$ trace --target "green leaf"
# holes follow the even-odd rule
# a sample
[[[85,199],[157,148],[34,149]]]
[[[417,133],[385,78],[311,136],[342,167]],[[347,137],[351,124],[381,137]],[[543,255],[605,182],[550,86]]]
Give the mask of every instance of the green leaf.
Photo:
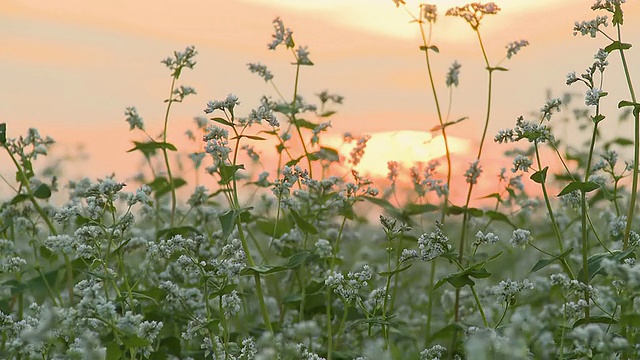
[[[582,318],[578,320],[573,324],[573,328],[575,328],[581,325],[590,324],[617,324],[619,320],[606,316],[590,316],[588,319],[584,318]]]
[[[368,201],[382,208],[390,215],[397,218],[403,217],[400,211],[388,201],[384,199],[367,196],[362,197]]]
[[[592,120],[595,123],[593,124],[598,124],[600,122],[605,119],[605,115],[599,114],[596,116],[591,116]],[[602,98],[602,95],[601,96]]]
[[[618,41],[615,41],[603,49],[609,53],[610,53],[616,50],[626,50],[630,49],[633,45],[626,43],[622,43]]]
[[[605,149],[607,149],[613,144],[615,144],[623,147],[630,146],[634,144],[633,140],[626,138],[619,137],[609,141],[605,144]]]
[[[620,317],[620,321],[621,325],[631,326],[635,328],[636,328],[640,327],[640,313],[627,313],[625,314],[624,314]]]
[[[29,199],[29,196],[26,194],[18,194],[11,200],[10,204],[13,205],[17,204],[21,202]]]
[[[237,288],[237,284],[227,284],[221,288],[214,288],[214,290],[213,291],[209,293],[209,300],[214,299],[220,296],[230,294]]]
[[[590,192],[599,188],[600,188],[600,185],[596,183],[588,181],[584,182],[577,181],[573,181],[563,188],[561,192],[556,196],[562,196],[572,192],[576,190],[580,190],[580,191],[585,193]]]
[[[115,341],[111,341],[106,347],[106,360],[117,360],[121,359],[123,354],[120,348],[120,345]]]
[[[638,103],[630,101],[623,100],[618,103],[618,108],[629,107],[633,107],[635,108],[640,107],[640,103]]]
[[[623,13],[621,7],[621,2],[614,2],[614,13],[612,19],[612,23],[614,26],[623,24]]]
[[[147,184],[152,190],[156,199],[157,199],[166,194],[172,191],[172,188],[176,189],[181,187],[187,184],[187,183],[184,179],[177,177],[173,179],[173,187],[165,177],[156,177],[152,182]]]
[[[419,46],[420,50],[424,51],[431,50],[435,52],[435,53],[439,53],[439,48],[437,46],[433,45],[427,47],[423,46]]]
[[[475,264],[465,269],[449,275],[445,277],[436,283],[433,290],[435,290],[447,282],[456,288],[461,288],[467,285],[472,286],[476,283],[470,278],[486,278],[491,276],[492,274],[485,269],[486,264],[498,258],[504,252],[500,252],[485,260]]]
[[[339,160],[339,154],[337,150],[332,148],[325,147],[321,147],[320,150],[314,153],[317,158],[319,159],[326,160],[330,162],[338,162]]]
[[[507,71],[509,70],[503,67],[487,67],[486,69],[489,71]]]
[[[540,270],[556,261],[564,258],[568,255],[573,251],[573,248],[571,248],[556,256],[550,259],[542,259],[537,262],[534,266],[530,272],[535,272]]]
[[[344,330],[345,332],[350,329],[361,324],[375,325],[379,325],[387,327],[397,326],[397,324],[398,323],[389,321],[390,315],[389,317],[388,315],[386,320],[381,316],[375,316],[377,317],[365,318],[359,319],[346,326]]]
[[[169,143],[163,142],[157,142],[153,141],[145,142],[139,142],[133,141],[135,146],[131,149],[126,152],[132,152],[137,150],[142,152],[146,157],[150,157],[150,156],[155,154],[156,150],[160,149],[164,149],[172,151],[177,151],[177,148],[173,145]]]
[[[320,113],[320,117],[327,118],[325,117],[329,117],[335,114],[337,112],[335,111],[326,111],[321,114]]]
[[[290,167],[295,165],[298,164],[301,159],[305,157],[304,156],[300,156],[300,157],[293,159],[287,162],[286,165]]]
[[[290,257],[284,265],[277,266],[267,265],[258,265],[251,267],[247,267],[241,271],[241,275],[252,275],[259,274],[266,275],[284,271],[292,269],[299,267],[306,261],[314,258],[318,256],[308,251],[303,251]]]
[[[258,229],[264,234],[269,236],[273,236],[277,238],[281,237],[286,233],[291,230],[292,226],[287,220],[281,218],[277,223],[273,220],[258,220],[255,222]]]
[[[230,139],[231,140],[235,140],[243,138],[246,138],[254,140],[267,140],[264,138],[259,136],[249,135],[238,135],[240,136],[235,136]]]
[[[315,124],[306,120],[302,119],[294,119],[296,120],[292,121],[293,124],[300,128],[304,128],[312,130],[316,128],[317,126],[317,124]]]
[[[41,199],[47,199],[52,195],[51,190],[49,186],[45,184],[40,184],[33,193],[34,197]]]
[[[150,344],[148,340],[141,338],[136,335],[131,335],[133,336],[127,336],[122,338],[122,341],[126,348],[137,348],[144,347]]]
[[[409,264],[405,266],[394,270],[392,271],[388,271],[379,273],[380,276],[389,277],[404,271],[408,269],[413,265],[411,264]]]
[[[223,234],[222,238],[226,240],[235,227],[237,218],[239,214],[239,210],[230,210],[220,215],[219,216],[219,220],[221,224]]]
[[[530,179],[537,183],[542,184],[544,184],[546,180],[547,172],[549,167],[547,166],[541,170],[534,173],[530,176]]]
[[[422,204],[409,203],[402,211],[403,214],[407,216],[411,216],[425,213],[437,211],[439,208],[438,206],[431,204]]]
[[[445,339],[449,341],[453,338],[454,333],[458,332],[462,332],[466,329],[459,323],[452,323],[445,326],[439,330],[434,333],[429,339],[428,343],[432,343],[436,339]]]
[[[482,217],[484,213],[483,210],[476,208],[468,208],[454,205],[454,206],[447,207],[447,214],[450,215],[458,215],[466,213],[473,217]]]
[[[7,138],[6,123],[0,123],[0,144],[4,145],[6,142]]]
[[[290,209],[291,214],[293,215],[294,221],[298,227],[302,230],[305,235],[314,234],[318,234],[318,231],[316,227],[312,224],[308,222],[302,217],[294,210]]]
[[[461,122],[467,119],[468,119],[468,117],[464,117],[453,121],[447,122],[441,125],[438,125],[430,129],[431,132],[436,132],[446,128],[450,126]]]
[[[233,123],[232,123],[225,119],[220,117],[217,117],[209,119],[220,124],[232,127],[234,126]]]
[[[484,215],[493,220],[504,222],[508,224],[515,229],[518,226],[516,226],[511,222],[506,214],[496,211],[489,210],[485,211]]]
[[[220,185],[226,185],[230,183],[233,179],[235,175],[236,172],[241,169],[244,170],[245,168],[243,164],[237,165],[233,165],[221,164],[219,167],[219,173],[221,177],[221,179],[219,182]]]
[[[587,267],[589,274],[589,278],[585,280],[585,275],[582,268],[580,270],[578,274],[578,280],[588,284],[596,275],[606,275],[606,273],[602,267],[601,263],[603,259],[608,259],[613,260],[619,262],[627,258],[635,257],[634,252],[634,248],[629,248],[623,251],[618,250],[612,251],[612,254],[608,253],[603,253],[595,254],[589,257],[587,261]]]

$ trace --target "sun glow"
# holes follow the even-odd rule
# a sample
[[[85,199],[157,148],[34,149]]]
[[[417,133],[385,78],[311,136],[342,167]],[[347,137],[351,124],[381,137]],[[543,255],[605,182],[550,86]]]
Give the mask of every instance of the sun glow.
[[[403,130],[399,131],[379,132],[373,133],[367,144],[364,155],[357,165],[352,167],[364,175],[376,178],[385,178],[388,173],[387,162],[392,161],[397,161],[401,168],[408,169],[421,163],[425,164],[432,160],[444,157],[446,154],[443,137],[439,135],[434,137],[430,132]],[[470,145],[468,140],[449,136],[449,144],[451,155],[468,153]],[[355,143],[341,145],[343,139],[336,137],[330,137],[327,141],[328,145],[337,148],[341,156],[348,160]],[[342,166],[350,166],[349,162],[345,161]]]

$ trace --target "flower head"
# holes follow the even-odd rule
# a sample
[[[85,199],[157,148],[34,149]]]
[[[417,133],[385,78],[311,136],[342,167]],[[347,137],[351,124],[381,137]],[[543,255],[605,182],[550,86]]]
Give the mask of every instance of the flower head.
[[[447,16],[457,16],[461,17],[467,21],[474,30],[477,30],[480,25],[480,22],[484,15],[489,15],[496,14],[500,9],[494,2],[490,2],[485,4],[478,3],[474,3],[468,4],[462,7],[454,7],[448,10],[446,13]]]

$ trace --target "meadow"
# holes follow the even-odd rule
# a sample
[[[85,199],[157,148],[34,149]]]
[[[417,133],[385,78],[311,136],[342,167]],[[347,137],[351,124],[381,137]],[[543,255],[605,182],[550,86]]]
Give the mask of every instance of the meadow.
[[[640,150],[640,105],[633,90],[632,68],[624,55],[635,49],[624,38],[625,0],[597,0],[591,7],[594,19],[575,22],[574,35],[594,38],[593,58],[576,59],[576,71],[566,75],[567,95],[530,106],[540,111],[514,119],[513,126],[491,135],[494,77],[509,78],[508,63],[515,56],[526,56],[527,40],[510,42],[501,55],[486,53],[481,24],[501,12],[496,3],[473,3],[443,11],[428,3],[412,10],[401,0],[391,0],[388,7],[408,14],[408,31],[418,31],[422,42],[414,55],[423,59],[438,122],[424,125],[443,142],[444,156],[404,168],[396,161],[388,162],[388,178],[372,180],[354,169],[367,151],[369,136],[344,134],[341,142],[350,149],[347,155],[324,140],[344,97],[324,91],[310,95],[298,93],[300,74],[315,63],[307,47],[298,45],[282,18],[273,19],[274,34],[264,37],[269,50],[287,52],[295,78],[292,93],[281,93],[268,66],[255,62],[246,69],[273,88],[274,96],[264,96],[256,108],[245,107],[240,94],[202,104],[204,112],[186,132],[201,151],[178,150],[168,130],[173,109],[196,92],[179,79],[184,72],[197,72],[198,51],[190,45],[161,61],[171,76],[162,123],[146,123],[135,106],[124,108],[123,129],[133,132],[131,150],[146,164],[134,181],[123,182],[118,174],[98,179],[81,178],[65,183],[41,165],[56,141],[34,129],[14,137],[10,123],[1,123],[2,165],[14,167],[15,177],[2,179],[12,195],[0,204],[0,358],[20,359],[640,359],[640,325],[640,266],[635,263],[640,239],[636,209]],[[444,75],[433,71],[433,58],[447,56],[431,41],[439,16],[452,16],[468,24],[484,62],[486,83],[478,84],[478,93],[486,98],[485,118],[451,118],[455,89],[464,78],[455,60]],[[471,121],[485,125],[468,157],[454,157],[448,132]],[[511,165],[489,174],[485,144],[503,143],[503,159]],[[604,75],[625,78],[626,89],[607,89]],[[617,104],[617,112],[602,113],[604,101]],[[271,154],[263,158],[255,148],[270,143]],[[183,174],[186,167],[201,175],[192,179]],[[615,136],[604,135],[602,128],[618,128]],[[609,71],[609,63],[619,63],[620,73]],[[458,183],[453,169],[465,168]],[[495,191],[485,192],[487,182]]]

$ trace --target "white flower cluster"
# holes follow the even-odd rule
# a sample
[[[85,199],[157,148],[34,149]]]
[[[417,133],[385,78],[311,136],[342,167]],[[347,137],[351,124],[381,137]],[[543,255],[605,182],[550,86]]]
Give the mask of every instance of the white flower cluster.
[[[363,265],[362,271],[358,272],[349,272],[346,277],[342,273],[334,272],[328,275],[325,280],[325,285],[330,288],[346,302],[349,303],[353,301],[360,296],[358,291],[362,288],[368,285],[368,282],[371,278],[372,274],[368,265]]]
[[[521,281],[513,281],[509,279],[500,282],[497,286],[493,287],[492,292],[497,298],[498,302],[510,305],[515,301],[515,296],[519,293],[524,290],[529,290],[534,288],[534,284],[529,279],[525,279]]]
[[[451,246],[448,242],[448,237],[442,232],[442,225],[440,222],[436,222],[436,230],[428,234],[426,233],[421,235],[418,240],[418,246],[420,250],[420,256],[423,261],[430,261],[442,255],[450,250]]]

